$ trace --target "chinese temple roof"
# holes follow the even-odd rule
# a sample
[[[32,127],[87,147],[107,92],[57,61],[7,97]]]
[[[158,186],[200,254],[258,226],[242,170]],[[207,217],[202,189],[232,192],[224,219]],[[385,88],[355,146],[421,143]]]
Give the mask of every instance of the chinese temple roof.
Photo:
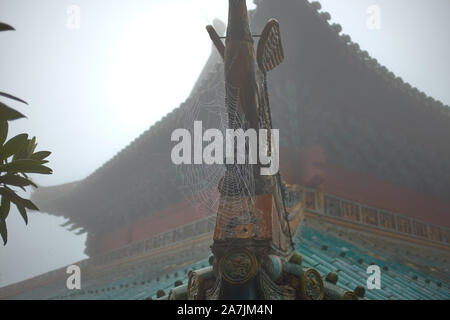
[[[269,76],[269,88],[271,99],[274,127],[280,129],[280,140],[287,150],[296,150],[316,144],[323,148],[329,165],[376,178],[390,184],[403,187],[445,203],[450,199],[450,149],[445,137],[450,136],[450,108],[431,98],[397,77],[371,57],[346,35],[342,34],[340,25],[329,24],[330,14],[322,11],[319,2],[310,3],[304,0],[284,0],[282,4],[274,0],[256,1],[257,7],[251,14],[252,30],[261,30],[268,19],[274,17],[279,20],[286,54],[284,63]],[[177,188],[176,168],[170,163],[170,135],[201,94],[212,92],[223,78],[222,64],[217,54],[213,53],[191,95],[180,107],[171,112],[84,180],[74,184],[48,188],[41,187],[33,195],[33,199],[43,211],[69,218],[73,229],[78,228],[93,233],[99,233],[116,228],[127,221],[139,219],[143,215],[151,215],[181,201],[183,196]],[[281,157],[294,159],[290,152]]]

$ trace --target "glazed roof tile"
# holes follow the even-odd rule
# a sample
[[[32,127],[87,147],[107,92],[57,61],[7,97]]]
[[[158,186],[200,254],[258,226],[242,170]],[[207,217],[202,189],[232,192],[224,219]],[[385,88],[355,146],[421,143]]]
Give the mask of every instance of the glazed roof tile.
[[[324,278],[329,272],[337,272],[339,277],[337,285],[347,290],[352,291],[358,286],[366,287],[366,281],[368,276],[366,272],[368,266],[373,263],[381,267],[382,290],[366,290],[366,297],[370,299],[392,299],[396,300],[425,299],[439,299],[446,300],[450,299],[450,282],[446,282],[396,261],[388,255],[383,261],[368,254],[371,250],[362,246],[356,245],[333,235],[326,234],[310,227],[303,227],[301,235],[295,238],[296,250],[302,254],[304,267],[317,269]],[[30,291],[13,298],[26,299],[104,299],[145,299],[149,297],[156,298],[156,292],[160,289],[164,290],[167,295],[174,286],[174,282],[179,280],[186,285],[188,278],[188,271],[202,268],[208,265],[208,257],[206,257],[188,266],[175,267],[169,272],[163,272],[157,276],[149,276],[152,266],[144,263],[133,269],[129,269],[87,280],[81,291],[68,291],[63,288],[51,285]],[[343,258],[340,254],[345,247],[346,254]],[[327,250],[322,250],[323,245],[329,246]],[[362,259],[362,263],[357,262]]]

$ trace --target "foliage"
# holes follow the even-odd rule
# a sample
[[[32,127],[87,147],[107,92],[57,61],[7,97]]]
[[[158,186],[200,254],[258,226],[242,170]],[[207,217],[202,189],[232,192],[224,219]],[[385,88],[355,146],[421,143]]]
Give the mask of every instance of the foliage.
[[[53,170],[43,165],[48,162],[46,159],[51,153],[47,151],[35,151],[37,145],[35,137],[31,138],[25,133],[17,135],[7,140],[9,126],[9,122],[25,117],[23,114],[12,108],[0,101],[0,207],[0,235],[3,240],[5,246],[7,242],[7,231],[6,220],[10,212],[11,204],[16,206],[26,224],[28,224],[27,210],[39,210],[33,202],[18,195],[15,188],[19,188],[26,191],[26,187],[32,186],[38,188],[27,174],[33,173],[46,174],[51,174]],[[0,98],[6,98],[6,100],[12,100],[27,104],[26,102],[12,95],[0,91]],[[11,26],[0,22],[0,31],[15,30]]]

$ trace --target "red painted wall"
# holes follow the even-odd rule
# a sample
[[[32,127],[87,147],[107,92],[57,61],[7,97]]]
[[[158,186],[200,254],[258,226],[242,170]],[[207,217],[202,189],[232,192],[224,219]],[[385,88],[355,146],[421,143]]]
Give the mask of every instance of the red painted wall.
[[[390,211],[440,226],[450,227],[450,202],[446,202],[425,194],[397,185],[390,184],[380,180],[374,176],[363,174],[340,167],[326,165],[323,171],[316,165],[325,161],[319,145],[300,150],[281,150],[280,165],[282,175],[284,180],[291,184],[302,184],[317,187],[316,181],[323,180],[324,192],[329,193],[373,207]]]
[[[147,239],[153,236],[179,227],[193,222],[202,218],[206,217],[206,212],[199,212],[194,204],[188,201],[184,201],[173,205],[166,209],[155,214],[138,220],[121,228],[111,232],[102,237],[98,242],[97,253],[102,253]]]
[[[387,210],[429,223],[441,226],[450,227],[450,203],[439,200],[425,194],[399,186],[386,183],[372,176],[356,173],[343,168],[333,167],[327,167],[327,176],[324,187],[324,191],[330,193],[365,204],[365,205]]]
[[[370,206],[394,212],[433,224],[450,227],[450,202],[441,201],[425,194],[387,183],[379,180],[375,177],[359,173],[343,168],[326,165],[324,154],[319,146],[312,146],[301,150],[291,149],[280,150],[280,166],[283,179],[290,184],[301,184],[316,187],[322,184],[325,192]],[[184,225],[205,217],[205,213],[197,212],[195,205],[188,201],[183,201],[151,216],[140,219],[128,225],[109,233],[101,238],[98,243],[98,253],[105,252],[131,244]]]

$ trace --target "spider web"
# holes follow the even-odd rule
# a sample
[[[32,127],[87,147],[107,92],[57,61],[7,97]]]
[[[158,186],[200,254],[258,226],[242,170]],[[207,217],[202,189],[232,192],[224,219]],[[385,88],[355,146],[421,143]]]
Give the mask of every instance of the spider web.
[[[227,164],[226,157],[226,144],[230,142],[226,138],[226,129],[241,129],[245,131],[248,125],[239,105],[239,90],[228,85],[222,80],[212,84],[189,102],[179,120],[179,128],[183,128],[189,131],[192,137],[194,137],[193,125],[195,121],[202,121],[203,131],[212,128],[217,129],[222,133],[224,158],[222,164],[184,164],[177,166],[177,173],[179,183],[178,187],[185,199],[189,201],[199,215],[208,217],[209,223],[215,225],[219,206],[221,206],[221,217],[232,222],[227,227],[231,227],[235,224],[244,224],[256,226],[256,221],[253,215],[255,187],[254,174],[254,165],[248,163],[248,156],[244,164],[235,164],[236,160],[231,164]],[[237,159],[238,151],[234,150],[234,159]],[[209,143],[203,141],[203,148]],[[246,150],[248,150],[248,143],[246,139]],[[229,230],[223,230],[226,234]]]

